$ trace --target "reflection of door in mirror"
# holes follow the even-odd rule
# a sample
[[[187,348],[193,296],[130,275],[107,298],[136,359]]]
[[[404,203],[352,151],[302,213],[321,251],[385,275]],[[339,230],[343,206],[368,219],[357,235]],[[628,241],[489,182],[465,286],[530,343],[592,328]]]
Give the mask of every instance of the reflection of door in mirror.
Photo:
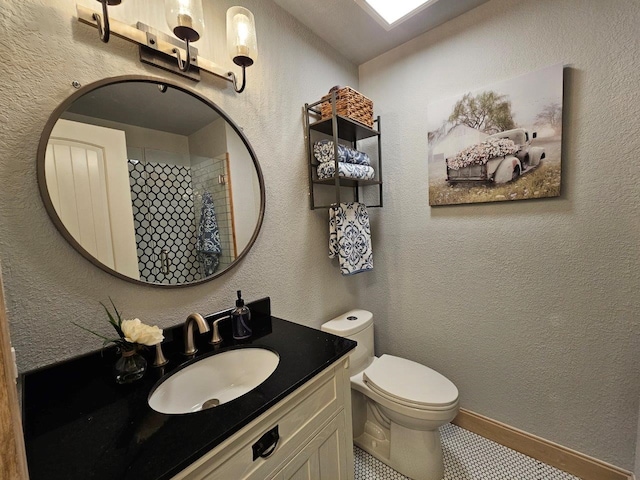
[[[126,201],[129,185],[126,163],[126,144],[123,132],[111,129],[64,120],[56,122],[46,152],[46,175],[52,202],[60,218],[76,241],[102,263],[133,278],[139,279],[135,239],[133,231],[131,202]]]

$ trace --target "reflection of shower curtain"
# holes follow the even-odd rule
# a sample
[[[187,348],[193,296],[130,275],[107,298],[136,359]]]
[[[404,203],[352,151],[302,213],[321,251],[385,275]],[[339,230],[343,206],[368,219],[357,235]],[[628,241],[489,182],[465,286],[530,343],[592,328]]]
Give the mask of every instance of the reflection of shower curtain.
[[[212,275],[216,270],[219,264],[219,257],[222,252],[218,227],[212,196],[209,192],[205,192],[202,197],[202,206],[198,234],[197,248],[202,269],[203,269],[203,278]]]

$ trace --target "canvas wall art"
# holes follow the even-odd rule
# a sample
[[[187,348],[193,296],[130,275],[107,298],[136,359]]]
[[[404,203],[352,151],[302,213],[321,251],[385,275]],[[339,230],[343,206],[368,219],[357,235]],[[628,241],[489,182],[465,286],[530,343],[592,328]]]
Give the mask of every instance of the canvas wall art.
[[[429,202],[430,206],[530,199],[559,196],[561,180],[562,109],[563,91],[563,65],[559,64],[451,98],[433,102],[428,105],[428,148]]]

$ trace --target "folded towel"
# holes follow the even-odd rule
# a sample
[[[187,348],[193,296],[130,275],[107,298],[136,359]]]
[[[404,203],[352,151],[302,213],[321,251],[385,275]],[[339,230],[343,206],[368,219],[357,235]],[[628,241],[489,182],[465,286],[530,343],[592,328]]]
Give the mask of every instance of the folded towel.
[[[369,166],[339,162],[338,166],[339,170],[339,175],[343,177],[362,180],[372,180],[375,176],[375,172],[373,168]],[[318,179],[324,179],[333,177],[335,172],[335,162],[324,162],[317,166]]]
[[[338,255],[342,275],[352,275],[373,269],[373,261],[369,217],[365,205],[360,203],[341,203],[337,206],[331,207],[329,211],[329,227],[330,231],[329,240],[329,257],[333,258]]]
[[[219,257],[222,252],[220,237],[212,196],[209,192],[205,192],[202,196],[202,203],[200,220],[196,248],[202,268],[204,278],[214,274],[219,264]]]
[[[370,166],[371,164],[370,158],[367,154],[341,144],[338,144],[338,161],[341,162]],[[334,155],[334,142],[326,139],[318,141],[314,145],[313,150],[315,158],[321,163],[326,162],[332,162],[335,160]]]

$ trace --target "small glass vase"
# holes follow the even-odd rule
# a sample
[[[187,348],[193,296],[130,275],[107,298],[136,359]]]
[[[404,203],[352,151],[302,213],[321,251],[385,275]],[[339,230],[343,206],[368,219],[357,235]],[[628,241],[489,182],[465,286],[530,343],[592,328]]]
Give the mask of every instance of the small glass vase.
[[[124,384],[131,383],[143,377],[147,367],[147,362],[145,358],[135,350],[122,350],[121,356],[114,365],[113,370],[115,379],[118,384]]]

